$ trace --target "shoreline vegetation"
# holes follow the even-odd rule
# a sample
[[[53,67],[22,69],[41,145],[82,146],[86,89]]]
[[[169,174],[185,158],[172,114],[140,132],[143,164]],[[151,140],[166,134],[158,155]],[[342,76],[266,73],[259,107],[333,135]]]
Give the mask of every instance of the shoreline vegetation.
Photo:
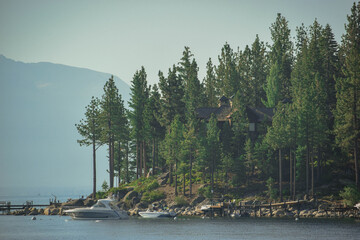
[[[113,196],[118,200],[117,205],[135,217],[140,210],[165,208],[175,211],[178,215],[191,216],[218,215],[292,217],[340,217],[359,218],[359,210],[352,207],[360,201],[359,161],[360,115],[360,3],[353,2],[341,43],[336,42],[330,25],[323,26],[315,19],[311,26],[299,26],[296,30],[296,37],[291,36],[286,18],[279,13],[270,27],[272,43],[263,43],[257,34],[254,43],[242,50],[233,50],[228,43],[223,46],[216,66],[210,58],[206,67],[206,76],[201,82],[198,76],[198,65],[189,47],[185,47],[179,62],[170,67],[167,74],[160,71],[158,84],[148,85],[145,68],[141,67],[134,75],[130,90],[129,110],[124,107],[124,102],[112,76],[105,84],[101,99],[93,97],[86,109],[84,118],[75,126],[81,137],[78,143],[92,149],[93,185],[92,198],[79,199],[41,209],[24,209],[12,214],[63,214],[64,208],[90,206],[97,199]],[[101,192],[96,189],[96,150],[105,145],[108,151],[108,182],[104,181]],[[214,205],[211,211],[201,212],[201,206]]]
[[[328,208],[339,209],[339,200],[346,206],[352,207],[360,201],[359,163],[360,115],[360,3],[353,2],[341,43],[337,43],[329,25],[323,26],[315,19],[310,27],[301,26],[297,28],[295,42],[291,36],[286,18],[279,13],[270,27],[272,43],[266,44],[256,36],[254,43],[243,50],[233,50],[228,43],[223,46],[216,65],[209,59],[206,76],[201,83],[198,74],[198,66],[193,53],[186,45],[178,63],[171,66],[167,75],[160,71],[158,84],[148,85],[146,71],[143,65],[134,75],[130,89],[129,109],[126,109],[113,77],[105,83],[101,99],[93,97],[86,110],[84,119],[75,125],[82,139],[78,140],[79,145],[92,147],[93,183],[93,197],[104,198],[109,191],[120,199],[119,206],[133,214],[135,210],[149,208],[148,204],[156,202],[168,208],[175,206],[191,210],[191,215],[197,215],[195,210],[200,201],[193,203],[194,197],[230,201],[256,201],[261,203],[307,200],[312,203],[308,209],[304,207],[299,215],[313,214],[323,216]],[[109,181],[102,184],[104,192],[96,192],[96,149],[107,146]],[[164,179],[157,181],[158,174],[165,175]],[[283,213],[276,211],[275,215],[286,214],[285,208]],[[259,207],[264,214],[268,211]]]
[[[250,196],[244,199],[233,199],[228,196],[215,194],[212,196],[205,197],[204,190],[208,187],[204,184],[194,184],[195,193],[191,198],[188,196],[175,197],[172,187],[166,183],[170,173],[164,173],[155,177],[143,178],[131,185],[126,185],[97,193],[98,197],[111,197],[115,200],[118,207],[128,212],[129,216],[139,216],[139,211],[144,211],[148,210],[155,211],[167,210],[175,212],[177,216],[200,217],[229,217],[234,218],[247,217],[300,218],[351,218],[360,219],[360,213],[359,209],[350,206],[346,206],[342,200],[334,200],[332,196],[328,197],[305,199],[299,199],[295,201],[290,200],[282,202],[273,201],[269,202],[266,198],[266,194]],[[62,203],[53,203],[49,206],[45,208],[24,207],[24,209],[5,212],[3,214],[12,215],[58,215],[65,216],[64,210],[81,207],[89,207],[97,202],[91,195],[83,199],[70,199],[66,202]]]

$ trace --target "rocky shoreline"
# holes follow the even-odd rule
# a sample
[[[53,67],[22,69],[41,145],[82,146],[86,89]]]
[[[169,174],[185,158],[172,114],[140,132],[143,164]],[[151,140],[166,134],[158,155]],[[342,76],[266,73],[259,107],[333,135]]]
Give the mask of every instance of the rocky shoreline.
[[[341,207],[336,203],[331,203],[323,201],[317,201],[315,209],[315,201],[308,201],[299,205],[295,206],[283,204],[278,204],[271,208],[267,207],[262,207],[266,203],[254,202],[240,202],[238,205],[234,204],[223,204],[213,205],[215,209],[209,210],[205,210],[200,207],[205,206],[211,206],[211,201],[200,196],[196,198],[189,206],[180,206],[173,203],[168,203],[163,200],[149,204],[141,203],[135,203],[134,207],[127,208],[127,204],[131,204],[125,199],[132,195],[128,193],[119,201],[117,201],[117,206],[128,212],[129,216],[139,216],[137,212],[149,209],[155,211],[165,209],[175,212],[177,216],[198,217],[264,217],[287,218],[355,218],[360,219],[360,211],[356,208],[347,208]],[[80,207],[88,207],[93,205],[95,201],[89,198],[85,199],[81,199],[71,200],[67,202],[53,204],[46,208],[39,208],[25,207],[24,209],[7,212],[6,215],[27,215],[31,216],[40,215],[66,215],[65,210]]]

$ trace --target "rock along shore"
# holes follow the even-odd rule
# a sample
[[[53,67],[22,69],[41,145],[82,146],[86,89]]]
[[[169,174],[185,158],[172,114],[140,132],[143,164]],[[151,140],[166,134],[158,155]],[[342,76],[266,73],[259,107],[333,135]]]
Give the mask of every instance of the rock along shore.
[[[200,196],[196,198],[187,206],[180,206],[173,203],[168,203],[164,200],[148,204],[138,201],[139,196],[131,190],[126,193],[116,204],[122,209],[128,211],[129,216],[138,216],[139,211],[144,211],[148,209],[155,211],[160,211],[164,209],[175,212],[177,216],[220,217],[271,217],[310,218],[360,218],[360,211],[356,208],[345,208],[340,206],[336,203],[325,201],[314,201],[314,200],[298,202],[298,204],[290,204],[282,203],[273,204],[271,208],[265,203],[251,201],[235,203],[225,203],[211,204],[210,200]],[[80,207],[88,207],[93,205],[96,201],[88,198],[86,199],[77,199],[62,203],[53,204],[46,208],[38,208],[26,207],[20,210],[11,211],[6,214],[11,215],[66,215],[63,210]],[[207,209],[203,207],[207,205]]]

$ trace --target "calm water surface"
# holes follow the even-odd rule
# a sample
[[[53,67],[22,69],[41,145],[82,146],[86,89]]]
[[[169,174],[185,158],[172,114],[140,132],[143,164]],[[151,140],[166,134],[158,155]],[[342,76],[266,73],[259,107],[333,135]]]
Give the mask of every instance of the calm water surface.
[[[176,220],[170,219],[149,219],[131,218],[128,220],[116,220],[92,221],[80,220],[76,221],[66,216],[37,216],[37,220],[31,220],[31,216],[0,216],[0,240],[14,239],[18,240],[27,239],[83,239],[90,240],[94,239],[98,240],[117,239],[134,239],[138,240],[147,239],[202,239],[206,240],[217,239],[305,239],[344,239],[348,240],[355,239],[360,239],[360,222],[353,220],[333,220],[325,219],[321,220],[309,219],[301,219],[298,221],[287,219],[259,219],[249,218],[232,220],[228,219],[220,219],[180,218]]]

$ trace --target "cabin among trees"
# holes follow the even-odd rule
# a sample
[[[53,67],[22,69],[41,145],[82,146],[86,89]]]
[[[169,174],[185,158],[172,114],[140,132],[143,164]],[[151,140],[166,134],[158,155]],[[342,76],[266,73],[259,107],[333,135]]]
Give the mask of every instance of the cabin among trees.
[[[231,127],[231,125],[233,120],[232,115],[239,110],[233,106],[232,102],[232,98],[228,98],[223,95],[219,100],[218,107],[203,107],[195,109],[197,118],[201,120],[208,122],[213,113],[215,115],[220,128],[224,122],[228,122]],[[266,107],[258,108],[246,106],[245,112],[245,116],[248,121],[248,133],[253,139],[257,137],[259,133],[266,134],[266,127],[263,126],[271,125],[272,118],[274,115],[274,108],[264,108]]]
[[[285,196],[294,199],[303,195],[328,194],[319,187],[331,184],[338,188],[345,185],[337,180],[343,178],[354,184],[353,189],[360,189],[359,177],[360,101],[359,57],[360,53],[359,28],[360,4],[354,4],[345,29],[344,41],[340,46],[336,43],[330,25],[322,26],[316,21],[308,28],[302,26],[297,29],[296,42],[292,43],[287,21],[280,13],[270,28],[273,43],[267,48],[257,35],[254,43],[243,50],[234,51],[227,42],[218,57],[219,63],[216,67],[210,58],[206,66],[206,75],[202,83],[198,76],[198,65],[189,47],[185,47],[180,62],[171,66],[167,75],[159,70],[159,83],[152,85],[147,84],[147,75],[144,67],[135,72],[131,87],[131,96],[127,110],[112,78],[104,85],[104,94],[101,99],[93,99],[86,109],[85,118],[76,126],[83,139],[79,140],[80,145],[93,146],[94,193],[96,184],[96,149],[103,144],[108,146],[110,188],[114,187],[114,176],[118,176],[118,185],[147,176],[152,168],[152,174],[157,174],[159,169],[169,172],[169,185],[174,186],[175,196],[180,191],[192,197],[192,183],[211,184],[205,189],[209,193],[243,196],[243,188],[255,189],[257,183],[265,195],[271,198],[278,194],[280,200]],[[275,183],[278,187],[275,194],[270,194],[274,188]],[[329,113],[333,114],[334,118],[329,118]]]

